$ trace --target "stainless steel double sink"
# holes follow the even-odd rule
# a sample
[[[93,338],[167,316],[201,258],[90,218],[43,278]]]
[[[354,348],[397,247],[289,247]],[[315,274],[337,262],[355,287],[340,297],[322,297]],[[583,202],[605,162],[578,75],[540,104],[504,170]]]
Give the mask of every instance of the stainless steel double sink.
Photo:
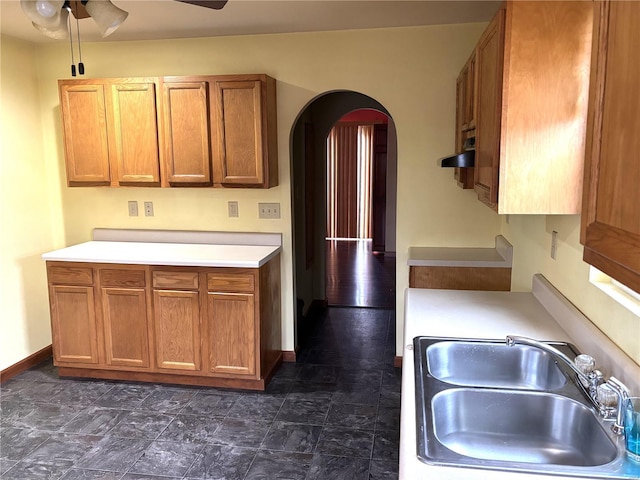
[[[545,351],[526,345],[507,346],[505,341],[466,340],[436,337],[415,337],[414,342],[416,382],[417,446],[418,457],[426,463],[453,466],[599,478],[640,478],[640,465],[626,458],[623,441],[609,430],[610,423],[601,419],[570,371]],[[558,342],[550,344],[573,359],[579,353],[572,345]]]

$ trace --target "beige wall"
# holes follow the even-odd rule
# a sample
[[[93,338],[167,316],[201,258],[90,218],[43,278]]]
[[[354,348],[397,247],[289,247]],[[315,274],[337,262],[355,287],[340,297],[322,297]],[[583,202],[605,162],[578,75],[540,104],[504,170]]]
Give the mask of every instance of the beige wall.
[[[5,368],[39,350],[51,343],[45,269],[40,257],[42,252],[52,249],[56,243],[53,239],[58,229],[54,228],[59,218],[59,201],[53,200],[49,192],[50,183],[48,178],[42,139],[42,125],[38,86],[36,79],[36,51],[31,44],[2,37],[1,44],[1,83],[0,102],[2,106],[1,129],[2,138],[0,203],[2,207],[0,246],[0,291],[2,310],[0,317],[0,370]]]
[[[440,243],[491,245],[500,227],[498,218],[478,204],[471,195],[460,192],[451,178],[451,172],[438,168],[436,159],[451,152],[453,143],[455,77],[483,29],[483,24],[300,34],[192,39],[169,41],[112,43],[108,42],[83,45],[83,57],[88,77],[110,77],[156,75],[267,73],[278,80],[278,129],[280,186],[269,190],[98,188],[68,188],[64,185],[63,162],[57,79],[68,77],[69,57],[67,45],[58,44],[39,47],[38,53],[45,150],[53,153],[50,166],[57,170],[57,180],[53,180],[62,200],[64,237],[59,246],[85,241],[94,227],[193,229],[204,230],[279,231],[284,233],[283,272],[283,346],[292,350],[294,343],[293,317],[294,313],[289,142],[292,128],[299,113],[312,99],[325,92],[343,89],[361,92],[381,102],[392,113],[398,132],[398,181],[401,186],[398,198],[398,318],[402,318],[402,292],[407,285],[406,251],[411,244]],[[154,201],[154,218],[127,216],[127,200]],[[266,221],[257,219],[257,202],[281,202],[282,219]],[[240,217],[234,220],[227,217],[227,200],[239,201]],[[416,205],[420,205],[420,217],[415,217]]]
[[[355,31],[134,42],[103,42],[82,45],[87,77],[117,77],[155,75],[266,73],[278,80],[278,127],[280,186],[267,190],[104,188],[69,188],[65,186],[57,79],[69,76],[69,54],[66,42],[36,47],[37,74],[26,79],[40,96],[42,145],[32,142],[25,159],[40,166],[35,180],[28,183],[24,193],[14,186],[7,196],[12,199],[44,197],[48,206],[61,205],[62,217],[38,215],[39,245],[30,253],[34,264],[42,251],[88,240],[93,227],[260,231],[278,231],[284,234],[283,269],[283,349],[294,348],[294,313],[290,162],[289,147],[291,130],[298,114],[314,97],[329,91],[345,89],[360,92],[380,102],[391,113],[398,132],[397,289],[398,347],[402,339],[403,295],[408,284],[407,251],[410,245],[493,246],[494,236],[502,231],[514,244],[518,261],[515,274],[517,288],[528,289],[531,274],[541,269],[562,289],[584,270],[578,261],[570,260],[565,268],[537,267],[523,250],[544,243],[547,230],[538,228],[542,220],[514,219],[505,226],[500,217],[477,201],[473,192],[459,190],[452,178],[452,171],[439,168],[436,159],[452,152],[454,140],[455,78],[483,29],[483,24],[458,25]],[[48,338],[48,318],[43,291],[44,269],[7,301],[21,303],[39,296],[40,312],[30,312],[15,308],[10,328],[19,330],[19,339],[33,351]],[[155,214],[153,218],[127,216],[127,200],[154,201]],[[281,202],[282,220],[257,220],[257,202]],[[227,200],[239,201],[240,217],[234,220],[227,217]],[[2,358],[8,365],[22,358],[16,351],[6,356],[3,348]],[[11,232],[12,242],[19,245],[30,234]],[[626,347],[637,361],[638,341]],[[13,76],[14,66],[6,67],[3,56],[3,75]],[[10,114],[3,101],[3,119]],[[39,326],[35,330],[27,327],[34,322]],[[26,124],[38,124],[37,117]]]
[[[640,364],[640,318],[589,283],[589,266],[582,261],[583,250],[579,241],[580,229],[580,216],[518,216],[510,215],[508,224],[503,216],[503,235],[514,244],[514,264],[512,288],[519,291],[529,291],[531,287],[531,276],[539,271],[602,331],[637,363]],[[555,260],[550,257],[551,235],[553,231],[558,232],[558,244]],[[610,374],[615,372],[604,372]]]

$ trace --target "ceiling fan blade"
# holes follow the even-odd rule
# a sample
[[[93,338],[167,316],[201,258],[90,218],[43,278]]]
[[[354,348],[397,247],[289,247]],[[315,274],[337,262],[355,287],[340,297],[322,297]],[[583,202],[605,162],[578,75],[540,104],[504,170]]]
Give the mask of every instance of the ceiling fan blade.
[[[224,7],[228,0],[175,0],[180,2],[199,6],[219,10]]]

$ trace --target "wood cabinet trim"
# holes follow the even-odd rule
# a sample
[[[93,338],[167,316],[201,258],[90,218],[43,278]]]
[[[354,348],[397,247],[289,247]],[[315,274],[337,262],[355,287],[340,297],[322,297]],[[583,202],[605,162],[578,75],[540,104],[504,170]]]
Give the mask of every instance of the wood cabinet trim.
[[[93,276],[93,269],[84,267],[62,266],[48,265],[48,274],[50,283],[65,285],[84,285],[89,286],[94,284]]]
[[[156,270],[152,272],[152,283],[154,289],[162,289],[197,290],[199,287],[199,276],[198,272],[188,271],[176,271]]]
[[[98,269],[100,281],[100,285],[103,287],[119,287],[126,288],[145,287],[147,282],[146,281],[147,269],[143,267],[138,269],[124,268],[106,268],[102,267]]]
[[[244,274],[240,273],[207,273],[207,287],[210,292],[245,293],[253,293],[255,290],[256,279],[255,274],[251,273]]]

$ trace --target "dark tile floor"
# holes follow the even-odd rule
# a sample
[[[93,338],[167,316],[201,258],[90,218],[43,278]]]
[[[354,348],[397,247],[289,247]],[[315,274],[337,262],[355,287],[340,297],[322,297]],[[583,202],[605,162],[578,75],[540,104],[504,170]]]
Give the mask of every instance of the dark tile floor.
[[[273,479],[328,480],[351,479],[397,479],[400,399],[400,371],[393,368],[395,319],[393,310],[350,308],[330,308],[307,319],[307,335],[297,363],[284,364],[263,394],[212,388],[193,388],[169,385],[59,379],[55,368],[49,361],[2,384],[0,394],[0,472],[2,480],[59,479],[66,480]]]

